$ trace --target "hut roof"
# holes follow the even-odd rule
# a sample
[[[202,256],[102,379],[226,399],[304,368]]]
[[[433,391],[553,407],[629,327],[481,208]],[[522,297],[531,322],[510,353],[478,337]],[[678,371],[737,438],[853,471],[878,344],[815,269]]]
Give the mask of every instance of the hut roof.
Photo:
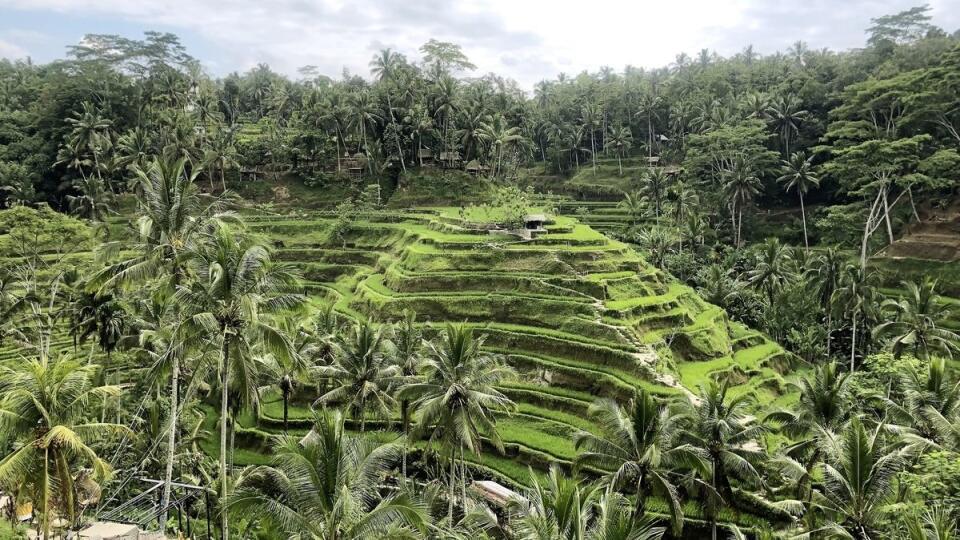
[[[529,214],[524,217],[525,222],[546,222],[546,214]]]
[[[471,487],[486,500],[501,507],[505,507],[513,500],[521,500],[520,495],[508,488],[494,481],[474,481]]]
[[[428,148],[423,148],[418,150],[418,157],[424,158],[427,157],[433,157],[433,154],[434,155],[432,150]]]
[[[442,161],[455,161],[461,159],[459,152],[441,152],[438,158]]]

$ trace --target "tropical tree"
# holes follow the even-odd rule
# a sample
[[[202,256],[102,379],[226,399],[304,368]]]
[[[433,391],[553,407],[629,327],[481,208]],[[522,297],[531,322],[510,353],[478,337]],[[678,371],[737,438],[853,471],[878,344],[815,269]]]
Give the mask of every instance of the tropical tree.
[[[66,358],[52,360],[44,353],[37,358],[0,367],[0,428],[0,436],[17,443],[12,452],[0,460],[0,485],[28,485],[33,494],[33,499],[42,516],[43,538],[49,539],[55,503],[59,503],[71,525],[77,524],[78,492],[75,477],[78,466],[90,467],[94,481],[106,480],[112,472],[110,464],[103,460],[91,446],[130,430],[115,423],[89,421],[90,407],[121,395],[118,386],[96,386],[94,380],[99,366]]]
[[[854,371],[857,349],[858,327],[863,332],[877,308],[878,300],[878,293],[875,283],[876,279],[874,274],[868,272],[861,266],[849,264],[843,270],[838,288],[834,292],[831,298],[832,307],[837,310],[850,321],[851,329],[850,364],[850,370]]]
[[[220,421],[220,455],[221,497],[229,493],[226,459],[230,388],[233,383],[247,406],[258,402],[258,378],[261,370],[256,351],[262,350],[279,357],[288,357],[292,354],[290,340],[265,317],[294,308],[302,304],[304,296],[291,292],[297,284],[296,276],[271,261],[269,251],[246,235],[237,233],[228,225],[216,226],[190,259],[196,279],[177,288],[174,299],[182,308],[188,323],[198,331],[205,331],[219,345]],[[221,517],[224,534],[228,534],[228,513],[224,512]]]
[[[391,393],[391,387],[402,382],[400,378],[401,372],[399,367],[391,362],[385,351],[386,336],[384,327],[377,326],[370,322],[357,323],[351,330],[335,338],[334,345],[335,349],[333,364],[326,366],[318,366],[314,369],[317,375],[334,379],[338,386],[318,398],[316,404],[343,404],[350,412],[352,418],[359,421],[361,433],[365,430],[365,424],[368,411],[372,411],[376,417],[386,417],[395,405],[395,401]]]
[[[65,153],[57,157],[61,162],[65,162],[80,172],[84,176],[83,166],[92,166],[94,174],[103,183],[102,173],[103,165],[102,155],[112,146],[110,130],[113,125],[112,121],[103,117],[102,113],[90,101],[84,101],[81,105],[81,110],[73,113],[66,121],[72,128],[65,141]],[[85,159],[86,155],[90,156],[89,160]]]
[[[897,299],[887,299],[881,305],[881,309],[888,313],[890,318],[875,327],[873,331],[876,336],[889,337],[891,349],[897,358],[906,350],[921,359],[926,359],[932,353],[941,353],[952,356],[953,351],[960,350],[960,335],[944,326],[950,315],[950,310],[936,292],[937,282],[928,278],[918,283],[910,282],[901,282],[906,294]]]
[[[487,121],[481,123],[478,132],[479,139],[488,145],[492,153],[496,153],[496,166],[494,170],[494,175],[499,176],[501,172],[504,149],[508,146],[517,144],[523,137],[519,127],[510,127],[504,117],[498,114]]]
[[[747,272],[748,283],[754,287],[765,292],[770,306],[774,305],[774,297],[794,276],[789,267],[790,256],[788,247],[781,244],[777,238],[773,237],[767,239],[761,248],[754,268]]]
[[[945,358],[933,358],[925,370],[911,367],[902,374],[900,383],[902,395],[897,399],[885,398],[886,412],[894,423],[901,427],[901,431],[907,438],[915,440],[918,435],[921,446],[930,443],[954,450],[960,448],[960,383],[947,368]]]
[[[753,200],[760,190],[760,181],[751,162],[742,155],[732,160],[729,167],[722,171],[723,187],[724,194],[729,202],[730,207],[732,231],[735,247],[740,247],[742,243],[741,234],[743,218],[743,208]]]
[[[808,157],[802,152],[794,152],[787,160],[783,160],[782,173],[777,181],[784,184],[784,188],[788,192],[793,190],[797,191],[800,202],[805,247],[809,248],[804,201],[804,195],[812,188],[819,187],[820,179],[814,174],[812,163],[813,157]]]
[[[535,475],[530,476],[534,485],[525,493],[525,500],[510,501],[518,508],[520,516],[515,526],[517,537],[524,540],[584,540],[593,517],[593,507],[600,493],[598,486],[564,474],[557,465],[551,465],[545,484]]]
[[[110,204],[112,200],[112,193],[104,185],[101,178],[90,176],[74,181],[73,185],[79,194],[66,196],[71,212],[77,215],[95,222],[103,222],[106,216],[110,211]]]
[[[213,191],[212,171],[218,171],[223,192],[227,190],[225,180],[226,170],[233,168],[239,168],[238,153],[234,142],[235,136],[235,129],[231,126],[221,126],[215,132],[205,147],[203,158],[204,168],[209,168],[210,187]]]
[[[731,503],[733,495],[731,479],[736,478],[747,485],[758,486],[763,482],[756,464],[766,457],[758,441],[766,428],[755,422],[746,409],[751,398],[748,393],[728,398],[728,384],[711,381],[700,388],[699,396],[688,396],[690,423],[680,439],[706,453],[706,460],[709,465],[710,490],[727,504]],[[716,537],[716,512],[710,511],[714,537]]]
[[[636,226],[647,210],[647,200],[640,192],[628,193],[624,192],[622,200],[618,204],[618,208],[623,209],[630,217],[632,226]]]
[[[653,120],[658,117],[658,108],[664,99],[652,88],[648,91],[643,93],[638,104],[638,112],[635,114],[645,116],[647,127],[647,137],[648,157],[652,157],[653,153],[655,138],[655,133]]]
[[[779,133],[783,146],[783,155],[789,157],[790,155],[790,141],[792,136],[798,133],[800,124],[810,113],[802,108],[802,104],[798,98],[791,94],[786,94],[775,98],[767,109],[767,113],[771,122]]]
[[[653,202],[655,214],[658,219],[660,218],[664,198],[667,191],[669,179],[662,167],[650,167],[645,172],[641,179],[641,191]]]
[[[307,375],[314,361],[319,354],[319,349],[314,337],[296,317],[289,316],[280,320],[277,327],[291,342],[291,354],[278,356],[268,355],[266,363],[269,375],[273,382],[272,387],[276,387],[280,392],[283,403],[283,424],[284,434],[288,431],[289,401],[301,378]]]
[[[813,491],[812,472],[823,456],[822,446],[834,437],[849,420],[852,408],[846,388],[850,374],[839,373],[837,363],[831,362],[817,367],[813,375],[801,379],[791,385],[799,391],[800,398],[798,403],[789,409],[783,409],[767,414],[766,420],[775,423],[781,431],[795,441],[784,449],[784,457],[799,464],[803,473],[797,480],[808,488],[806,495],[808,503]],[[780,463],[788,466],[794,464],[781,459]]]
[[[808,284],[815,290],[820,305],[825,314],[826,324],[826,356],[830,357],[833,329],[833,317],[832,300],[834,292],[840,287],[840,281],[844,270],[846,258],[836,247],[830,247],[816,258],[815,267],[807,271],[805,276]]]
[[[868,540],[881,537],[880,525],[884,506],[892,497],[895,491],[894,480],[903,467],[908,454],[885,441],[883,437],[883,426],[879,425],[869,432],[859,417],[854,417],[841,437],[833,440],[826,453],[830,458],[823,466],[823,491],[815,491],[812,506],[826,513],[828,521],[825,525],[811,532],[858,540]]]
[[[399,376],[403,382],[412,382],[418,377],[424,362],[423,352],[424,344],[422,332],[416,323],[416,313],[409,311],[404,311],[402,319],[394,325],[392,338],[387,344],[387,354],[390,360],[399,370]],[[406,477],[406,446],[409,442],[411,420],[410,401],[406,399],[399,399],[402,429],[406,438],[402,466],[402,474]],[[397,389],[403,388],[400,384]]]
[[[574,441],[579,452],[574,463],[576,467],[589,467],[605,472],[604,480],[614,489],[620,490],[628,486],[635,491],[637,499],[634,516],[639,518],[645,515],[647,498],[657,494],[669,504],[671,520],[674,532],[679,535],[683,522],[683,514],[678,491],[671,476],[681,468],[707,469],[706,453],[700,449],[680,441],[683,423],[686,419],[667,403],[659,402],[642,388],[624,408],[611,399],[598,400],[590,408],[590,416],[597,424],[599,434],[580,432]]]
[[[632,508],[627,499],[623,495],[612,490],[608,489],[599,500],[596,510],[596,519],[586,535],[586,540],[660,540],[665,532],[665,528],[656,526],[656,520],[648,516],[638,516]]]
[[[447,324],[437,343],[428,343],[423,380],[407,384],[398,393],[399,399],[413,399],[413,408],[420,413],[414,436],[430,431],[430,440],[441,440],[448,450],[450,459],[448,505],[448,517],[452,522],[457,473],[455,465],[458,451],[461,466],[460,481],[464,499],[466,487],[466,469],[464,452],[469,451],[479,455],[481,448],[481,437],[486,437],[497,449],[502,448],[502,443],[496,428],[496,414],[513,409],[513,402],[496,388],[497,384],[511,376],[512,372],[499,357],[482,351],[485,336],[475,337],[471,328],[465,325]]]
[[[404,494],[381,497],[381,478],[394,466],[400,450],[396,444],[381,444],[370,438],[346,434],[342,417],[338,412],[316,412],[313,429],[303,440],[285,437],[277,443],[271,464],[249,468],[239,475],[234,490],[225,500],[226,512],[255,524],[270,525],[287,538],[304,539],[323,538],[345,540],[358,540],[377,537],[406,538],[425,531],[424,511]]]
[[[623,126],[611,129],[605,142],[605,149],[613,149],[616,153],[618,161],[619,175],[623,176],[622,161],[622,156],[632,147],[632,134],[629,127]]]

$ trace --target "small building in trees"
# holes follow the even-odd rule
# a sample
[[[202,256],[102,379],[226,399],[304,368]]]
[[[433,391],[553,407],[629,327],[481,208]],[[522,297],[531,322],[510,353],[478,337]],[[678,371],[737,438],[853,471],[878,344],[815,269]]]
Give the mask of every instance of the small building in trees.
[[[428,148],[422,148],[418,150],[418,159],[421,164],[427,166],[434,164],[434,154],[432,150]]]
[[[465,167],[465,171],[469,173],[473,174],[477,176],[487,173],[490,169],[486,166],[481,164],[478,160],[474,159],[467,163]]]
[[[442,167],[446,169],[457,169],[461,167],[462,163],[462,159],[459,152],[453,151],[447,152],[445,151],[440,153],[439,160]]]
[[[547,219],[545,214],[527,214],[524,219],[524,225],[525,229],[533,231],[538,231],[543,230],[546,223]]]

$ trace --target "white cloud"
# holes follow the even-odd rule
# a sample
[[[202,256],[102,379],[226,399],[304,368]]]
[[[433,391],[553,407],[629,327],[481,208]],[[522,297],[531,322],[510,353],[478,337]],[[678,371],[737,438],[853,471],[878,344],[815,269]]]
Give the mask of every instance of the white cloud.
[[[627,65],[654,67],[668,64],[680,52],[694,53],[704,47],[729,55],[752,43],[760,53],[783,49],[800,38],[814,47],[847,48],[862,45],[869,18],[907,8],[916,0],[807,0],[799,4],[758,0],[581,1],[565,0],[313,0],[234,0],[230,2],[201,0],[0,0],[0,4],[23,10],[54,12],[65,16],[90,14],[130,21],[148,28],[159,26],[189,30],[220,49],[207,65],[222,74],[225,69],[245,70],[262,61],[291,76],[300,65],[315,64],[326,74],[337,76],[344,67],[366,76],[370,57],[378,48],[390,46],[418,59],[417,48],[431,37],[460,43],[482,73],[492,71],[517,79],[524,87],[563,71],[571,75],[605,65],[620,69]],[[960,0],[934,0],[934,15],[951,31],[957,25]]]
[[[26,58],[29,54],[27,50],[20,46],[2,39],[0,39],[0,58],[5,58],[13,60]]]

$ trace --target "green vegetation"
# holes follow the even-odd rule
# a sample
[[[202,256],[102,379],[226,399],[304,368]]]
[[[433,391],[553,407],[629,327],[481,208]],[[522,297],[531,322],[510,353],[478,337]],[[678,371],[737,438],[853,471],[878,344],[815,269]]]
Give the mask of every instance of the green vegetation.
[[[179,516],[210,516],[213,536],[280,538],[537,538],[594,538],[615,528],[628,538],[702,537],[738,527],[751,537],[834,536],[862,540],[956,530],[960,403],[954,354],[960,349],[956,137],[960,46],[916,9],[875,20],[867,49],[837,54],[796,44],[788,55],[679,58],[671,71],[607,71],[539,83],[531,99],[507,81],[453,77],[472,65],[457,45],[430,40],[421,65],[388,48],[371,60],[372,83],[359,77],[291,81],[263,67],[218,81],[204,75],[173,35],[150,33],[144,41],[94,35],[62,62],[0,64],[0,434],[0,491],[35,514],[28,525],[45,538],[84,526],[97,506],[115,509],[145,529],[184,533]],[[526,498],[503,503],[484,497],[476,480],[497,480]],[[143,499],[136,478],[158,479],[159,489]],[[122,506],[122,501],[147,501],[149,510]],[[200,486],[184,500],[183,485]]]

